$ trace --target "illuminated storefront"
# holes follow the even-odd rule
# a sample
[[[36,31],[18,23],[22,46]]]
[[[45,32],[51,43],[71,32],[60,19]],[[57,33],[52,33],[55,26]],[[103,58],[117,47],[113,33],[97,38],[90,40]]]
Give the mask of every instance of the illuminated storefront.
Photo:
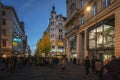
[[[69,38],[71,38],[73,35],[76,36],[76,41],[73,42],[76,44],[76,48],[77,58],[83,60],[87,57],[88,55],[91,60],[94,56],[98,58],[102,61],[107,60],[105,59],[110,59],[112,55],[117,56],[115,57],[120,57],[120,1],[116,0],[85,0],[85,2],[84,3],[78,0],[75,1],[75,2],[67,0],[66,2],[67,4],[67,20],[64,25],[64,26],[66,30],[66,36],[65,34],[66,40],[66,51],[68,59],[70,60],[70,57],[71,59],[73,49],[71,49],[71,42]],[[71,25],[75,25],[79,27],[77,29],[73,29],[76,27]],[[79,3],[81,6],[76,5]],[[72,5],[75,4],[74,6]],[[76,7],[75,9],[73,8]]]
[[[88,28],[88,44],[89,42],[88,47],[89,51],[88,49],[89,56],[91,56],[92,58],[93,55],[102,60],[109,59],[114,53],[114,28],[115,22],[114,24],[115,19],[114,21],[114,16],[113,16],[109,17],[110,18],[104,20],[100,22],[96,25],[92,26],[93,27]]]

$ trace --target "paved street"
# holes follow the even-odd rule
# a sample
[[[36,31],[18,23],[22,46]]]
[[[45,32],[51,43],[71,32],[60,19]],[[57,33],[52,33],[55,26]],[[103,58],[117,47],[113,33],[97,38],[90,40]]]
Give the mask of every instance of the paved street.
[[[34,66],[30,67],[26,67],[22,70],[18,71],[18,70],[12,73],[8,72],[0,72],[0,80],[97,80],[93,75],[85,76],[84,67],[79,65],[77,65],[69,64],[66,70],[64,71],[59,70],[61,69],[50,69],[47,67],[36,67]]]

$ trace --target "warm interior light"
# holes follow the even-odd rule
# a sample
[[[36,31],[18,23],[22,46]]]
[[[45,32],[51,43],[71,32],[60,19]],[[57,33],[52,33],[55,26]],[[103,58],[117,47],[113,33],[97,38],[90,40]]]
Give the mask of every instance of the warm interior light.
[[[2,55],[3,58],[7,58],[7,55],[5,54]]]

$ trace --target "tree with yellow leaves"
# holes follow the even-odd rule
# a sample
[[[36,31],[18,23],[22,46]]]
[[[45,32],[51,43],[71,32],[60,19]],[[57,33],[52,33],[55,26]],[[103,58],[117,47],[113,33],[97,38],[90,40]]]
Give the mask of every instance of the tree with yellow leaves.
[[[47,56],[51,49],[51,45],[52,45],[50,41],[50,36],[48,32],[45,32],[42,38],[42,39],[39,40],[37,44],[37,48],[35,54],[36,55],[38,55],[40,53],[45,53],[45,56]]]

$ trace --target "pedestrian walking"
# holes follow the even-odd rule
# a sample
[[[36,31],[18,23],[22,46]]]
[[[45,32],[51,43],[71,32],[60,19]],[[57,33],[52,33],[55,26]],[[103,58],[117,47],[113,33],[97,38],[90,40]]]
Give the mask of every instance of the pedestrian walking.
[[[95,65],[95,70],[97,77],[98,75],[98,80],[102,80],[102,62],[99,61],[101,60],[96,60]]]
[[[66,68],[66,61],[63,57],[61,60],[61,70],[65,70]]]
[[[96,72],[95,71],[95,63],[97,59],[94,57],[93,58],[91,61],[92,62],[91,65],[92,73]]]
[[[90,74],[90,70],[89,72],[90,66],[90,61],[88,55],[85,60],[85,64],[84,62],[85,67],[86,75]]]
[[[76,64],[77,59],[75,57],[73,60],[73,64]]]
[[[107,64],[109,65],[106,65],[107,70],[105,74],[103,75],[103,79],[106,80],[120,80],[119,78],[120,74],[120,68],[119,70],[120,66],[120,63],[118,59],[117,60],[115,56],[112,56],[112,57],[111,61]]]

